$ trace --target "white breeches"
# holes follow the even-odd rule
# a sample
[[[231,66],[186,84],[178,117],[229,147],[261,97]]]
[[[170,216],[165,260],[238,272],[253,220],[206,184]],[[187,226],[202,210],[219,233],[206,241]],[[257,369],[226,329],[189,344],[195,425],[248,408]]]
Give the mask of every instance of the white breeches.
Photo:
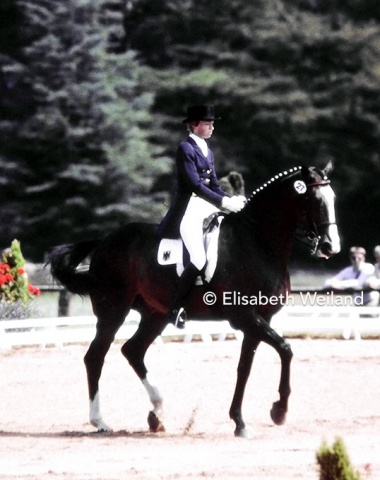
[[[203,220],[213,213],[217,212],[220,210],[210,203],[201,198],[193,195],[190,199],[180,225],[180,233],[183,241],[189,253],[191,262],[199,271],[206,265],[206,256],[203,235]]]

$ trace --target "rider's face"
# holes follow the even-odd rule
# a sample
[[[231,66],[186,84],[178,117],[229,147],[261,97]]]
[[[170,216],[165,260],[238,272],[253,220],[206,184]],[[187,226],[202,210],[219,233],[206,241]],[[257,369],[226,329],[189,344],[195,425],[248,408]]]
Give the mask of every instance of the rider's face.
[[[199,121],[198,125],[194,126],[193,129],[194,134],[204,139],[206,139],[210,138],[213,132],[214,128],[214,121]]]

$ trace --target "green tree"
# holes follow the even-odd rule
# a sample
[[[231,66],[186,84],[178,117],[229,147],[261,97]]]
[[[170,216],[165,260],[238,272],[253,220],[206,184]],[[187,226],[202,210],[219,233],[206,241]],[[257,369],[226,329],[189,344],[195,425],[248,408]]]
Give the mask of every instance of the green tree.
[[[379,115],[380,99],[378,89],[380,70],[379,54],[380,36],[378,9],[373,1],[340,2],[275,0],[252,2],[237,0],[219,2],[166,0],[152,3],[146,0],[135,0],[125,19],[127,44],[140,53],[140,58],[150,73],[144,76],[148,88],[156,92],[155,109],[166,126],[174,130],[187,104],[197,102],[212,102],[218,104],[222,118],[212,140],[220,173],[236,167],[245,174],[248,189],[262,183],[275,172],[296,164],[319,164],[331,157],[335,159],[334,183],[338,196],[338,213],[345,247],[354,242],[371,244],[380,230],[380,221],[377,214],[380,203],[378,188],[372,188],[380,170],[379,151],[380,126]],[[180,133],[169,138],[161,136],[173,152]],[[355,211],[355,224],[351,221]]]
[[[198,0],[71,0],[62,3],[57,0],[3,0],[0,11],[13,20],[11,24],[0,23],[0,37],[11,36],[11,42],[0,43],[0,83],[6,93],[0,99],[0,164],[5,172],[1,180],[7,200],[2,207],[0,220],[7,225],[9,238],[21,237],[27,254],[31,238],[39,252],[59,235],[66,240],[99,233],[129,219],[155,219],[164,213],[170,187],[169,168],[177,145],[185,133],[181,123],[187,104],[209,101],[217,105],[222,118],[211,141],[221,175],[232,169],[239,169],[245,176],[248,191],[266,180],[277,171],[299,164],[315,164],[334,157],[336,165],[334,183],[338,199],[338,214],[345,248],[351,243],[378,244],[380,195],[375,182],[380,169],[379,148],[379,114],[380,39],[379,10],[373,0],[347,1],[272,0],[252,2],[245,0],[214,1]]]
[[[71,0],[63,4],[58,0],[41,1],[20,1],[16,4],[23,13],[15,28],[22,40],[9,59],[14,71],[18,67],[24,84],[28,86],[28,97],[33,108],[22,117],[17,112],[17,102],[14,108],[17,117],[0,123],[0,132],[7,137],[0,152],[2,163],[15,165],[14,171],[9,172],[7,180],[9,191],[17,184],[17,188],[5,202],[2,219],[12,224],[12,228],[4,234],[4,243],[16,235],[23,241],[25,254],[29,257],[40,258],[46,249],[57,242],[78,240],[84,237],[104,234],[123,222],[138,218],[148,219],[161,214],[163,208],[157,196],[149,194],[156,174],[167,170],[167,160],[163,158],[154,159],[153,152],[145,137],[144,130],[150,122],[149,111],[153,96],[138,90],[139,78],[139,66],[132,53],[107,56],[107,29],[101,25],[102,1]]]

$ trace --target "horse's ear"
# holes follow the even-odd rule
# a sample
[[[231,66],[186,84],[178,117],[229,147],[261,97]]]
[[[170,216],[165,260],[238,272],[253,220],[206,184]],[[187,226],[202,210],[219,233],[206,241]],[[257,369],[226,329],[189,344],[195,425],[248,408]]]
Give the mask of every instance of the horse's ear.
[[[324,174],[327,178],[332,171],[334,167],[333,160],[334,159],[330,159],[326,166],[322,171],[322,173]]]
[[[305,166],[302,166],[301,168],[301,172],[302,176],[304,179],[308,179],[309,175],[310,175],[310,171],[309,167]]]

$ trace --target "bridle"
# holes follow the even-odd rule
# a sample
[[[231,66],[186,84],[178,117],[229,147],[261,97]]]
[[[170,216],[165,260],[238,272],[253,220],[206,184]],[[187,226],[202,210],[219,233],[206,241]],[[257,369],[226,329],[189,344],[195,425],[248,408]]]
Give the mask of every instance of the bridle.
[[[310,207],[306,209],[306,224],[302,227],[298,226],[296,227],[295,238],[297,241],[307,246],[310,250],[311,255],[314,255],[317,251],[318,247],[323,231],[328,227],[332,225],[336,225],[336,222],[322,222],[317,225],[314,221],[312,211],[312,207],[310,201],[306,204]],[[326,179],[306,184],[307,189],[314,187],[318,187],[328,185],[330,184],[330,180]]]
[[[293,239],[298,241],[302,245],[306,246],[308,253],[315,255],[317,251],[320,240],[324,230],[331,225],[335,225],[335,222],[322,222],[317,225],[313,217],[312,203],[307,199],[310,198],[308,191],[313,187],[319,187],[329,185],[331,181],[324,177],[323,179],[306,184],[301,178],[297,177],[300,182],[300,191],[294,183],[294,189],[298,192],[300,198],[305,198],[305,202],[304,215],[302,220],[294,226],[294,224],[290,227],[292,231]],[[241,211],[233,215],[227,215],[231,218],[238,218],[240,223],[244,223],[255,230],[257,236],[259,233],[259,221],[253,216],[248,214],[245,207]],[[253,196],[259,193],[274,182],[283,180],[284,181],[294,177],[301,169],[299,166],[292,174],[291,171],[277,175],[261,187],[255,190],[246,204],[251,205],[251,200]]]

